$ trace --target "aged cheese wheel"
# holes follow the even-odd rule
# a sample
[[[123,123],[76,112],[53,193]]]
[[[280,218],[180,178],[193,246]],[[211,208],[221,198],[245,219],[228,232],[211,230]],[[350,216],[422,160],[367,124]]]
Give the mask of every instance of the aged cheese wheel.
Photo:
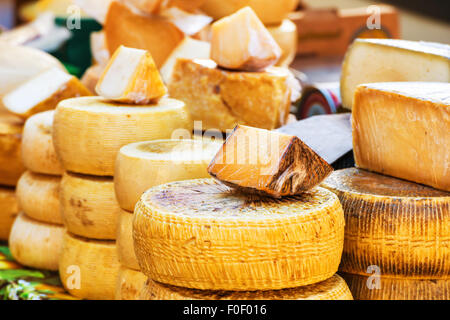
[[[352,295],[345,281],[339,275],[335,275],[328,279],[318,283],[300,287],[288,289],[267,291],[246,291],[242,292],[230,291],[215,291],[190,289],[168,285],[156,282],[150,279],[147,280],[139,297],[143,300],[353,300]]]
[[[0,187],[0,240],[8,240],[11,228],[13,224],[14,220],[17,215],[19,211],[16,197],[14,189],[10,188]]]
[[[61,181],[60,202],[61,200],[61,210],[65,225],[68,231],[76,235],[92,239],[115,240],[118,218],[120,210],[114,194],[114,185],[113,178],[82,175],[66,172]]]
[[[64,170],[57,156],[53,145],[52,134],[54,111],[47,111],[34,115],[28,119],[25,124],[22,137],[22,159],[24,164],[27,169],[37,173],[53,175],[63,175]]]
[[[342,276],[346,281],[353,295],[356,300],[450,300],[450,279],[434,280],[420,279],[379,277],[375,278],[370,278],[370,276],[357,275],[342,273]]]
[[[147,276],[139,271],[137,271],[123,267],[121,267],[119,271],[116,287],[115,300],[140,300],[140,296],[144,285],[147,280]]]
[[[298,196],[275,199],[237,193],[212,179],[199,179],[170,183],[152,188],[143,195],[136,206],[133,224],[133,235],[135,250],[142,272],[155,281],[189,288],[213,290],[272,290],[302,286],[322,281],[331,277],[337,271],[342,252],[344,232],[344,218],[341,206],[337,198],[333,193],[321,188],[317,188]]]
[[[9,247],[13,256],[16,261],[25,266],[39,269],[58,270],[59,259],[62,248],[64,230],[63,226],[39,222],[28,217],[24,213],[20,213],[16,219],[12,227],[9,239]]]
[[[0,185],[15,186],[22,173],[26,170],[22,163],[21,152],[21,142],[23,127],[23,121],[16,117],[7,113],[5,113],[0,110]]]
[[[161,99],[158,104],[138,107],[120,104],[115,104],[100,97],[86,97],[66,100],[60,103],[55,112],[53,136],[56,151],[60,158],[66,170],[79,173],[103,176],[112,176],[114,172],[114,164],[117,154],[121,147],[132,142],[150,140],[170,138],[176,129],[185,129],[190,133],[193,125],[183,102],[177,100],[166,98]]]
[[[114,241],[101,241],[88,239],[75,236],[65,232],[63,242],[63,247],[60,260],[59,269],[59,274],[64,288],[73,296],[85,299],[94,300],[114,300],[117,278],[120,267],[117,257],[116,246]]]
[[[133,219],[133,213],[122,210],[119,214],[118,224],[117,231],[117,241],[116,239],[118,254],[118,258],[122,266],[126,267],[128,269],[136,270],[140,270],[139,264],[135,255],[133,239],[132,233]]]
[[[298,34],[296,25],[292,21],[288,19],[284,19],[281,24],[268,26],[266,27],[274,39],[278,44],[282,50],[282,54],[279,60],[276,65],[279,66],[287,67],[291,64],[294,59],[296,55],[297,50]]]
[[[59,198],[61,177],[34,173],[30,171],[26,171],[19,180],[16,188],[17,200],[22,211],[26,213],[27,216],[37,221],[61,225],[64,223],[61,215]]]
[[[222,145],[222,141],[218,142],[206,139],[198,140],[192,140],[188,139],[182,140],[172,139],[174,140],[158,140],[135,143],[122,147],[117,157],[114,177],[116,197],[121,207],[128,211],[133,212],[136,204],[143,193],[151,187],[169,182],[175,181],[209,177],[207,170],[207,166]]]
[[[344,250],[340,270],[347,273],[366,275],[367,268],[373,265],[378,266],[382,276],[397,276],[428,279],[450,278],[450,248],[448,244],[450,237],[450,193],[441,191],[420,185],[354,168],[336,171],[321,184],[337,194],[343,206],[346,221]]]

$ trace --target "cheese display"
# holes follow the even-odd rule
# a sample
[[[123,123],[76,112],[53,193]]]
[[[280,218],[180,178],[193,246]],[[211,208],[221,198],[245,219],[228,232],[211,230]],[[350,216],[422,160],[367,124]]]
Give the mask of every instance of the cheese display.
[[[14,189],[10,188],[0,187],[0,240],[8,240],[11,228],[15,218],[19,212],[18,205]]]
[[[25,167],[23,166],[21,152],[21,142],[23,127],[23,121],[16,117],[7,113],[0,112],[0,185],[15,186],[21,174],[25,171]]]
[[[213,177],[230,186],[248,193],[255,193],[277,197],[296,195],[314,188],[333,171],[332,167],[297,137],[276,132],[238,125],[223,145],[208,167],[208,171]]]
[[[288,19],[284,19],[281,24],[272,26],[267,26],[267,29],[280,47],[282,51],[281,57],[276,64],[278,66],[282,66],[286,67],[290,65],[293,61],[296,55],[297,50],[298,34],[296,25],[292,21]]]
[[[116,247],[114,241],[101,241],[91,240],[74,236],[65,232],[63,240],[63,248],[61,254],[59,265],[59,274],[65,289],[73,296],[85,299],[94,300],[110,300],[114,299],[117,278],[120,266],[117,258]]]
[[[208,178],[207,166],[221,146],[223,141],[214,141],[206,139],[190,140],[174,140],[158,140],[135,143],[122,147],[117,157],[114,177],[116,197],[121,207],[128,211],[133,212],[135,206],[142,194],[151,187],[173,181],[186,180],[198,178]]]
[[[118,258],[122,266],[126,267],[128,269],[136,270],[140,270],[140,268],[135,254],[132,234],[133,214],[132,212],[128,212],[124,210],[120,211],[117,226],[117,233],[116,240],[117,244]]]
[[[341,93],[343,106],[348,109],[352,109],[354,92],[359,84],[378,82],[405,81],[427,81],[450,82],[450,45],[436,43],[401,40],[385,39],[356,39],[347,52],[342,68],[341,83]]]
[[[66,172],[63,177],[61,183],[60,197],[61,205],[61,212],[63,216],[65,226],[70,233],[92,239],[113,240],[116,238],[116,233],[118,217],[120,210],[114,195],[114,186],[113,179],[109,177],[101,177],[82,175]]]
[[[450,193],[402,180],[385,176],[354,168],[335,171],[322,185],[337,194],[343,206],[346,221],[344,250],[340,270],[347,273],[365,275],[368,267],[374,265],[379,267],[382,276],[391,277],[409,277],[415,279],[447,279],[450,274],[450,249],[446,244],[450,235],[450,213],[449,209]]]
[[[114,162],[121,147],[132,142],[170,138],[175,130],[184,129],[191,132],[193,125],[185,106],[181,101],[168,98],[161,99],[157,104],[138,107],[133,107],[128,105],[113,103],[101,97],[86,97],[82,98],[64,100],[58,106],[55,112],[54,122],[53,139],[56,151],[66,170],[79,173],[103,176],[112,176],[114,172]]]
[[[356,166],[365,169],[428,185],[443,190],[450,191],[450,149],[446,146],[450,145],[450,83],[434,82],[429,83],[421,82],[398,82],[394,83],[374,83],[359,86],[355,94],[352,118],[354,154]]]
[[[61,215],[59,201],[59,190],[61,179],[59,176],[53,176],[34,173],[30,171],[26,171],[19,180],[16,188],[17,200],[21,209],[25,212],[27,216],[37,221],[62,225],[63,221]]]
[[[239,123],[245,125],[268,129],[274,129],[286,124],[289,115],[291,90],[287,82],[288,76],[284,69],[275,67],[268,68],[265,72],[240,72],[218,69],[216,63],[211,60],[197,60],[178,59],[173,72],[172,79],[169,85],[169,93],[171,97],[182,100],[186,105],[193,120],[201,120],[204,130],[213,129],[222,131],[231,130]]]
[[[58,270],[58,264],[62,246],[64,230],[63,226],[42,223],[32,219],[21,213],[16,219],[12,227],[9,239],[9,247],[12,254],[16,261],[26,266],[41,269]]]
[[[26,122],[23,130],[22,139],[22,155],[23,165],[31,171],[38,173],[53,175],[62,175],[64,170],[55,152],[52,140],[52,132],[54,111],[47,111],[31,116]]]
[[[272,290],[302,286],[322,281],[332,277],[338,268],[342,251],[344,232],[344,219],[341,205],[334,194],[320,187],[298,196],[275,199],[237,193],[212,179],[198,179],[170,183],[149,189],[141,198],[135,208],[133,224],[133,236],[136,255],[142,272],[155,281],[190,288],[212,290]]]
[[[140,300],[140,295],[147,278],[144,274],[138,271],[133,270],[121,267],[119,271],[116,287],[115,300]]]
[[[215,61],[219,66],[229,69],[249,71],[260,71],[276,63],[281,56],[281,49],[255,13],[250,7],[246,7],[233,14],[213,23],[211,27],[211,59]]]

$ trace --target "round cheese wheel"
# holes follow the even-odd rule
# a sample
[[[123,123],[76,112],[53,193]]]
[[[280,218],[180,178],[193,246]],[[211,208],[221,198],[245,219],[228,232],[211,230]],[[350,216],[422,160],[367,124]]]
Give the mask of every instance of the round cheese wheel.
[[[199,179],[170,183],[152,188],[143,195],[136,206],[133,224],[133,236],[136,255],[143,273],[155,281],[190,288],[212,290],[235,290],[239,291],[270,290],[297,287],[319,282],[332,277],[337,271],[342,253],[344,230],[344,218],[342,209],[338,199],[333,193],[321,188],[317,188],[298,196],[277,199],[239,193],[212,179]]]
[[[139,271],[137,271],[123,267],[121,267],[118,276],[116,289],[115,300],[140,300],[141,291],[147,279],[145,275]]]
[[[24,213],[20,213],[16,219],[12,227],[9,239],[9,247],[12,255],[16,261],[25,266],[38,269],[57,270],[62,246],[64,230],[63,226],[39,222],[28,217]]]
[[[14,189],[10,188],[0,187],[0,240],[8,240],[11,228],[14,221],[17,215],[19,210],[17,201]]]
[[[292,63],[296,55],[297,51],[298,36],[297,29],[296,25],[292,21],[288,19],[284,19],[282,23],[278,25],[266,27],[282,50],[282,55],[278,61],[276,65],[278,66],[287,67]]]
[[[21,177],[18,182],[16,190],[17,198],[21,210],[25,212],[27,216],[37,221],[62,225],[63,221],[60,210],[59,194],[61,177],[34,173],[30,171],[26,171]]]
[[[110,102],[100,97],[82,97],[62,101],[58,106],[55,112],[53,136],[56,151],[66,170],[79,173],[103,176],[112,176],[114,172],[114,162],[121,147],[130,143],[140,141],[172,138],[172,134],[191,132],[193,125],[183,102],[174,99],[162,98],[157,104],[138,107]]]
[[[16,117],[0,110],[0,185],[11,186],[15,186],[22,173],[26,170],[22,163],[21,154],[21,142],[23,126],[23,121]]]
[[[121,264],[127,268],[135,270],[140,270],[139,264],[135,255],[133,239],[132,232],[133,218],[133,214],[123,210],[119,214],[117,233],[117,241],[118,257]]]

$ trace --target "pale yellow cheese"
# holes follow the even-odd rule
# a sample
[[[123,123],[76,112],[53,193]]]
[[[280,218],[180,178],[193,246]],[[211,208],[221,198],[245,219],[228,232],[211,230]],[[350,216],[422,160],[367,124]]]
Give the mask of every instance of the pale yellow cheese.
[[[89,90],[92,92],[95,92],[95,88],[100,78],[103,73],[105,67],[106,66],[97,64],[88,68],[83,75],[81,79],[81,83]]]
[[[116,287],[115,300],[140,300],[140,295],[147,278],[144,274],[138,271],[121,267],[118,276]]]
[[[285,19],[278,25],[273,25],[267,26],[267,29],[271,34],[274,39],[278,44],[282,50],[282,54],[279,60],[276,65],[279,66],[288,67],[293,61],[295,57],[297,52],[298,38],[298,34],[296,25],[289,19]]]
[[[18,205],[14,189],[12,188],[0,187],[0,240],[8,240],[11,228],[15,218],[19,212]]]
[[[22,173],[26,170],[22,163],[21,148],[21,143],[23,127],[23,121],[15,116],[0,110],[0,185],[15,186]]]

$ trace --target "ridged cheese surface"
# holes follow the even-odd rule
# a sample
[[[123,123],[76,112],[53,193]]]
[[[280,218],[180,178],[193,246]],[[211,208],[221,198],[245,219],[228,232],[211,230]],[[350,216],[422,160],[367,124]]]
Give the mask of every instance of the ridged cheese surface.
[[[118,276],[117,283],[116,287],[115,300],[140,300],[140,295],[145,283],[147,280],[147,276],[140,272],[134,270],[121,267]]]
[[[0,185],[15,186],[22,173],[25,171],[25,167],[23,166],[21,152],[21,143],[23,128],[23,121],[16,117],[0,110]]]
[[[0,187],[0,240],[8,240],[11,228],[14,221],[19,211],[16,197],[14,189],[10,188]]]

